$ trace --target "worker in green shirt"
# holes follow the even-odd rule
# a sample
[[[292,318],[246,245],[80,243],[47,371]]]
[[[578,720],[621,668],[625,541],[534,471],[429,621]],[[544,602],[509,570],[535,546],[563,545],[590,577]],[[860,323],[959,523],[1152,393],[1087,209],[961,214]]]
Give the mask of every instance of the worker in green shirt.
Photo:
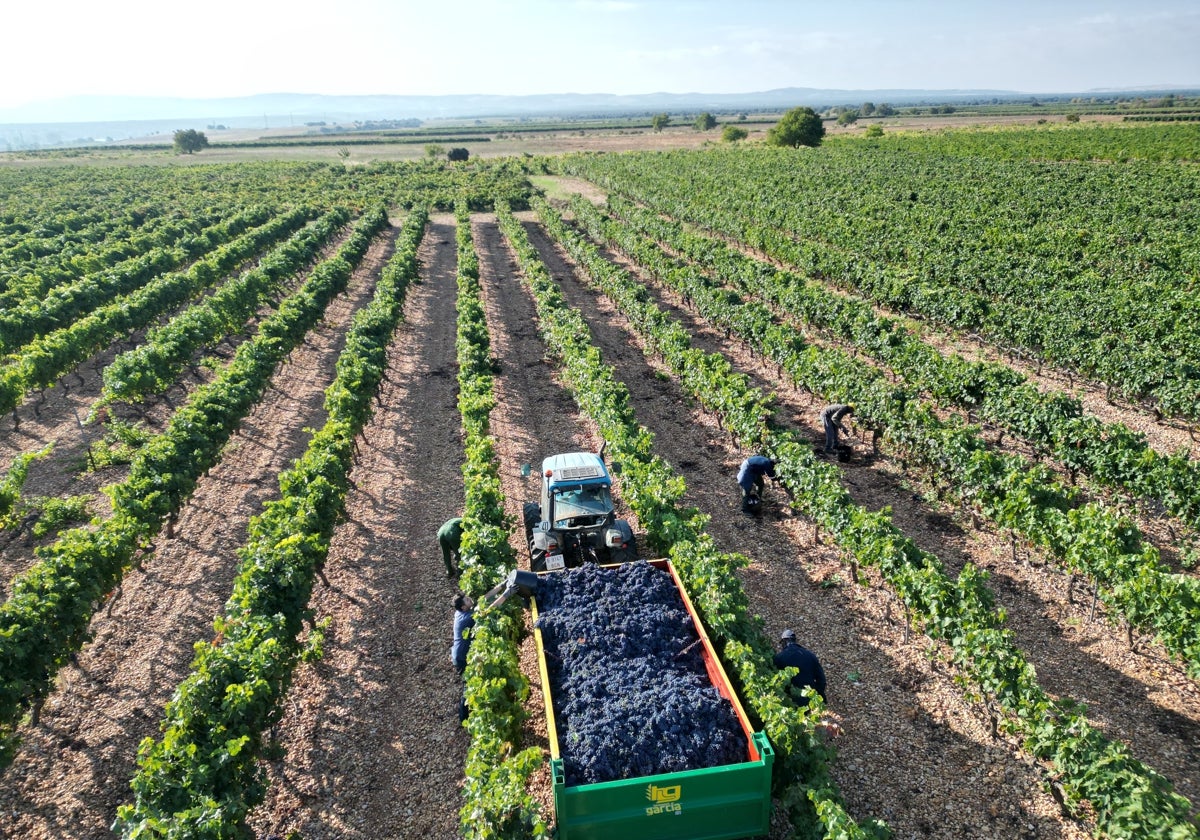
[[[456,577],[459,573],[456,566],[460,559],[460,551],[462,532],[462,518],[456,517],[444,523],[437,532],[437,538],[440,546],[448,577]]]

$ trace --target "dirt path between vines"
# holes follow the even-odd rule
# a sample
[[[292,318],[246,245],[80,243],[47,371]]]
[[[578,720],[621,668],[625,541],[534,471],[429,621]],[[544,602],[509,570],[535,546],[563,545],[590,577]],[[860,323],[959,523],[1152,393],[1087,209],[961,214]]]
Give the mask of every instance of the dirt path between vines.
[[[295,831],[306,840],[417,838],[440,840],[457,836],[460,782],[468,737],[457,722],[457,701],[462,686],[449,661],[454,582],[447,579],[435,535],[443,520],[461,514],[463,501],[461,424],[457,404],[455,332],[456,256],[453,216],[433,216],[419,250],[422,283],[408,291],[404,318],[389,348],[388,367],[374,414],[360,437],[344,522],[336,531],[325,570],[333,588],[317,585],[313,603],[318,620],[330,621],[321,661],[298,671],[277,733],[287,755],[269,765],[268,800],[251,815],[250,824],[261,838],[285,838]]]
[[[229,594],[249,518],[278,493],[277,475],[305,450],[311,429],[324,423],[323,392],[333,377],[335,362],[354,312],[370,300],[379,272],[392,251],[396,228],[389,228],[375,240],[345,292],[331,303],[323,320],[277,370],[264,397],[242,423],[216,465],[181,511],[173,540],[159,535],[154,553],[140,568],[129,572],[118,596],[92,620],[93,641],[79,653],[78,664],[65,667],[36,727],[21,727],[23,744],[13,765],[0,776],[0,837],[45,840],[68,838],[108,838],[118,804],[131,800],[129,782],[134,772],[137,747],[142,738],[158,736],[163,707],[191,666],[194,644],[212,637],[211,623]]]

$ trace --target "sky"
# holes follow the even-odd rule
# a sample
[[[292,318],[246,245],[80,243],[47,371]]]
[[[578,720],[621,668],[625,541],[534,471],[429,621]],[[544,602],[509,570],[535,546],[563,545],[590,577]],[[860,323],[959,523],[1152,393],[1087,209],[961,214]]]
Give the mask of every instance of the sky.
[[[132,95],[210,98],[268,93],[370,94],[743,93],[790,87],[848,89],[978,89],[1046,93],[1159,86],[1200,87],[1200,4],[1194,0],[819,0],[349,0],[107,0],[8,3],[0,20],[0,108],[75,95]]]

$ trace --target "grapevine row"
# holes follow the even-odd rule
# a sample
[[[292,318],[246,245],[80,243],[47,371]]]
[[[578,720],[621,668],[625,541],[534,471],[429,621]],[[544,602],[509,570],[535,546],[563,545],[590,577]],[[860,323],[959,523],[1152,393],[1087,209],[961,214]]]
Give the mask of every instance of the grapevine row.
[[[1024,128],[980,131],[972,128],[934,132],[904,132],[903,136],[889,135],[887,143],[897,139],[904,148],[925,154],[1027,161],[1108,161],[1124,163],[1134,160],[1165,162],[1196,162],[1200,155],[1200,126],[1180,127],[1176,130],[1164,131],[1151,127],[1114,124],[1074,124],[1065,123],[1031,130]],[[1125,121],[1138,118],[1126,116]]]
[[[573,174],[580,174],[673,216],[719,231],[782,261],[859,292],[878,303],[958,328],[979,331],[1005,346],[1020,347],[1053,364],[1104,381],[1130,398],[1152,400],[1158,411],[1200,417],[1200,304],[1187,284],[1200,259],[1189,207],[1197,188],[1197,173],[1182,165],[1011,162],[921,154],[894,142],[883,146],[861,143],[835,145],[811,155],[769,149],[572,158],[563,165]]]
[[[989,452],[976,427],[939,419],[917,394],[892,385],[876,368],[835,348],[820,349],[807,345],[801,332],[787,325],[776,325],[766,307],[744,301],[688,268],[675,265],[652,241],[627,234],[621,224],[606,224],[590,202],[576,201],[576,211],[597,237],[618,240],[628,252],[696,303],[707,318],[735,332],[772,359],[805,389],[834,400],[854,401],[857,415],[867,424],[886,432],[887,438],[926,466],[945,492],[957,493],[961,501],[1003,527],[1044,548],[1070,572],[1087,575],[1098,584],[1098,596],[1132,626],[1148,630],[1185,663],[1192,676],[1200,677],[1200,580],[1169,572],[1161,563],[1156,548],[1143,543],[1134,524],[1099,503],[1076,504],[1074,490],[1061,485],[1049,469],[1018,456]],[[774,278],[764,276],[754,288],[770,294]]]
[[[0,226],[0,231],[11,228],[7,234],[0,232],[0,271],[0,299],[9,293],[8,282],[32,270],[41,272],[52,261],[56,267],[75,268],[79,259],[89,263],[96,258],[90,247],[100,244],[106,245],[115,237],[139,238],[170,218],[178,220],[178,216],[167,217],[159,210],[129,208],[122,212],[112,213],[97,211],[86,214],[63,212],[35,219],[21,225]]]
[[[117,297],[131,293],[157,276],[177,268],[190,259],[196,258],[250,228],[264,223],[270,215],[265,207],[254,207],[198,233],[191,224],[180,226],[176,237],[144,254],[133,257],[108,271],[86,277],[76,282],[50,290],[45,296],[39,296],[6,310],[0,310],[0,353],[10,354],[34,340],[110,302]]]
[[[0,765],[7,764],[15,747],[15,731],[23,713],[32,706],[35,718],[59,668],[88,640],[88,625],[95,610],[109,597],[139,553],[152,549],[150,543],[167,519],[175,516],[203,474],[216,463],[225,444],[266,387],[275,368],[317,322],[332,298],[344,289],[354,265],[361,260],[373,235],[386,223],[386,212],[380,206],[362,217],[338,255],[317,265],[301,288],[283,302],[276,312],[262,323],[256,337],[240,345],[231,363],[210,383],[197,389],[173,416],[166,430],[137,451],[126,480],[105,489],[114,506],[112,516],[93,527],[66,530],[55,543],[41,550],[39,562],[13,580],[9,599],[0,608]]]
[[[775,671],[771,646],[761,632],[760,622],[749,618],[749,603],[735,572],[748,562],[744,557],[720,552],[704,530],[708,518],[693,508],[678,507],[686,489],[683,480],[662,459],[652,455],[652,434],[637,424],[626,388],[615,379],[613,368],[602,363],[582,316],[567,305],[519,223],[503,205],[497,205],[501,226],[518,256],[526,283],[533,289],[542,337],[561,364],[563,380],[584,412],[598,425],[614,459],[622,462],[622,492],[656,549],[668,552],[722,654],[776,750],[782,790],[780,798],[798,830],[850,839],[884,836],[887,829],[871,820],[860,827],[846,812],[826,765],[833,754],[816,730],[824,707],[819,697],[813,697],[806,708],[796,708],[787,691],[791,673]]]
[[[241,327],[271,295],[277,293],[284,279],[292,275],[315,256],[318,250],[349,218],[348,210],[337,208],[299,232],[260,260],[258,264],[174,318],[164,326],[150,330],[140,345],[117,356],[103,371],[104,388],[99,401],[101,405],[116,400],[138,400],[150,394],[160,393],[170,387],[198,349]]]
[[[265,732],[282,718],[284,701],[296,667],[304,658],[320,656],[321,628],[302,634],[304,623],[313,621],[309,602],[314,581],[326,559],[335,528],[342,516],[357,436],[372,413],[372,401],[385,370],[387,346],[400,319],[407,290],[417,277],[416,253],[426,222],[424,211],[410,213],[394,255],[379,279],[372,302],[355,316],[325,399],[327,422],[314,435],[304,455],[280,477],[281,498],[268,502],[262,514],[252,519],[246,545],[239,550],[241,565],[223,614],[214,621],[218,642],[198,646],[191,674],[183,680],[165,710],[162,738],[145,740],[139,749],[138,770],[133,780],[134,803],[120,806],[114,828],[125,838],[187,837],[196,840],[246,836],[245,817],[265,796],[261,763]],[[381,228],[386,219],[383,206],[368,212],[369,226],[355,229],[369,240],[368,230]]]
[[[28,474],[29,467],[32,462],[49,454],[54,444],[49,444],[39,450],[19,455],[0,479],[0,532],[13,526],[19,518],[19,501],[21,492]]]
[[[520,748],[530,686],[521,671],[519,643],[524,627],[516,599],[500,608],[477,612],[464,678],[469,714],[465,724],[469,733],[460,821],[461,835],[469,840],[537,840],[551,837],[546,819],[527,790],[530,777],[543,763],[542,751],[536,746]],[[518,565],[508,537],[512,526],[505,513],[494,440],[490,433],[490,414],[495,405],[491,348],[481,294],[478,261],[471,232],[469,209],[464,201],[456,208],[457,276],[457,317],[458,405],[462,420],[465,456],[462,468],[465,496],[460,587],[477,601]]]
[[[1200,830],[1190,816],[1188,799],[1174,793],[1170,781],[1133,757],[1125,745],[1111,741],[1089,724],[1074,702],[1053,699],[1039,686],[1034,669],[1016,646],[984,583],[987,575],[969,564],[952,580],[936,557],[920,549],[892,524],[889,511],[870,512],[855,503],[842,486],[838,468],[815,458],[810,442],[769,424],[766,398],[756,392],[719,357],[700,378],[693,374],[696,353],[686,332],[649,301],[646,290],[566,226],[560,217],[542,201],[537,208],[549,230],[577,257],[647,341],[648,352],[659,352],[695,398],[717,415],[743,447],[767,453],[777,462],[776,475],[791,495],[793,505],[820,524],[860,564],[878,568],[927,635],[949,645],[953,662],[1003,714],[1003,728],[1022,737],[1029,752],[1050,765],[1067,803],[1078,817],[1087,801],[1101,833],[1113,838],[1200,838]],[[760,405],[759,414],[730,408]]]
[[[212,221],[207,217],[160,216],[138,226],[146,215],[129,211],[129,219],[114,218],[111,224],[101,226],[94,234],[102,240],[91,250],[56,242],[49,245],[53,260],[43,259],[20,264],[0,254],[0,274],[4,279],[4,286],[0,296],[0,309],[12,308],[24,302],[42,297],[52,290],[73,282],[87,275],[114,269],[122,262],[142,255],[157,247],[166,246]]]
[[[716,239],[687,231],[683,226],[613,197],[609,206],[640,233],[663,242],[677,252],[749,294],[761,295],[788,313],[833,333],[886,364],[895,374],[943,402],[954,404],[1033,444],[1041,452],[1050,452],[1072,472],[1083,471],[1105,484],[1158,503],[1193,528],[1200,530],[1200,464],[1191,461],[1186,450],[1167,456],[1160,455],[1146,443],[1145,437],[1118,423],[1105,423],[1084,413],[1080,400],[1060,392],[1041,393],[1026,377],[1004,364],[968,360],[956,354],[944,356],[895,319],[876,315],[869,303],[858,298],[831,294],[822,286],[786,269],[777,269]]]
[[[184,303],[268,244],[278,239],[303,223],[311,212],[308,208],[300,208],[280,215],[194,263],[187,270],[160,276],[134,293],[117,299],[67,326],[36,339],[0,366],[0,412],[15,410],[25,396],[34,389],[52,385],[65,373],[123,334],[146,325],[165,312]]]
[[[0,223],[0,260],[4,266],[12,266],[62,252],[73,243],[92,242],[106,237],[109,231],[134,219],[107,218],[97,211],[90,214],[64,213],[52,218],[40,219],[35,229],[30,222],[19,222],[15,221]]]

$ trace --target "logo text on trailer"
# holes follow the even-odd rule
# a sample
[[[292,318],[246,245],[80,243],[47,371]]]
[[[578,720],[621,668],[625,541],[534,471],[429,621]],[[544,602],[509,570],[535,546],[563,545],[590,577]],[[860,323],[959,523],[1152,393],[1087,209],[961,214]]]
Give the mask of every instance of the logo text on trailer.
[[[668,813],[680,814],[683,810],[679,802],[681,795],[681,785],[662,787],[650,783],[646,789],[646,799],[655,804],[646,808],[646,816]]]

